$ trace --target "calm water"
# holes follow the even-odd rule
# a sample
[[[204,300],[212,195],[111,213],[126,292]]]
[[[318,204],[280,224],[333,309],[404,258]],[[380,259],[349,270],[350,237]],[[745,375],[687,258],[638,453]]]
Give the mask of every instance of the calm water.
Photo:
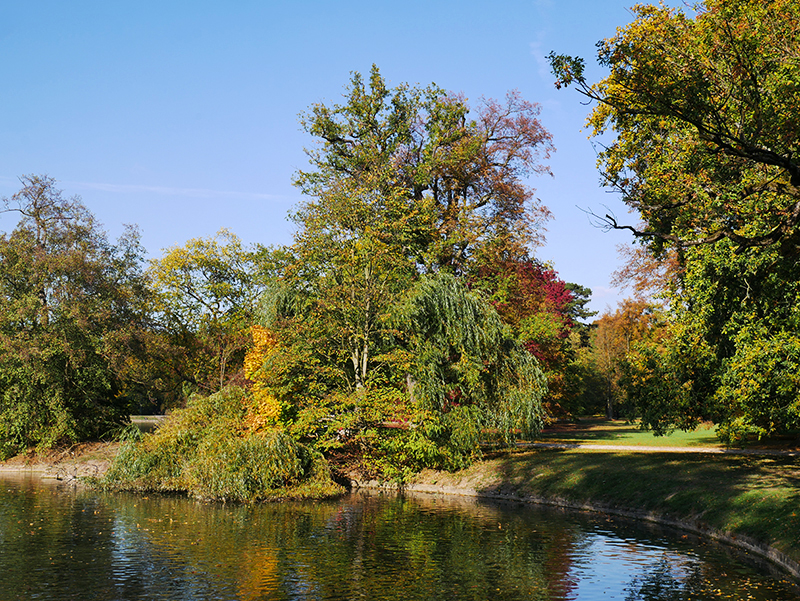
[[[594,515],[568,514],[523,506],[436,497],[357,494],[327,503],[286,503],[252,507],[208,505],[173,497],[106,495],[41,480],[0,474],[0,600],[29,599],[302,600],[334,599],[401,600],[486,600],[490,599],[581,600],[800,600],[800,593],[791,584],[756,567],[729,549],[704,543],[680,533],[647,528]]]

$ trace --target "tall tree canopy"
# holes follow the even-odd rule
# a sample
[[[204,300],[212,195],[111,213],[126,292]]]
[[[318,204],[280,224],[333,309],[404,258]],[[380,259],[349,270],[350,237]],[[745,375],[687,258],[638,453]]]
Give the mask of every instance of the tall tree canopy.
[[[64,199],[52,178],[39,176],[24,176],[22,189],[4,202],[5,210],[21,216],[14,231],[0,235],[0,455],[12,453],[32,444],[44,447],[101,436],[126,421],[135,391],[123,375],[135,347],[130,345],[144,321],[144,279],[141,272],[141,253],[136,232],[131,230],[113,246],[78,198]]]
[[[354,220],[369,224],[376,214],[384,215],[397,226],[383,235],[397,235],[406,253],[424,268],[447,267],[462,271],[473,252],[487,241],[502,239],[509,248],[522,248],[536,241],[541,223],[549,214],[522,179],[529,174],[548,172],[538,161],[553,151],[551,137],[538,120],[539,107],[522,99],[517,92],[510,92],[504,102],[483,99],[472,118],[466,101],[433,85],[420,89],[403,84],[391,89],[374,65],[367,86],[359,73],[353,74],[344,105],[314,105],[302,120],[305,129],[319,141],[319,147],[308,152],[312,170],[297,172],[296,185],[312,198],[299,209],[297,217],[304,222],[326,212],[331,198],[346,194],[359,198],[360,210],[353,207],[351,218],[339,224],[345,232],[353,232]]]
[[[582,59],[554,54],[549,55],[560,85],[575,84],[582,93],[599,103],[588,121],[598,135],[610,129],[617,137],[600,153],[599,162],[605,183],[621,192],[625,201],[640,213],[645,227],[620,226],[612,216],[605,216],[610,225],[682,247],[728,239],[738,247],[767,246],[781,242],[785,252],[795,253],[800,221],[800,47],[800,3],[796,0],[744,1],[708,0],[696,6],[694,19],[682,11],[660,5],[638,5],[633,9],[636,19],[612,37],[599,43],[599,62],[610,69],[610,75],[592,86],[584,80]]]
[[[356,444],[377,462],[388,461],[400,466],[459,465],[476,451],[481,428],[495,429],[504,437],[538,428],[544,384],[534,358],[523,353],[485,296],[469,293],[464,280],[481,249],[490,247],[507,256],[527,255],[547,214],[523,179],[527,174],[547,171],[538,161],[551,152],[550,136],[537,120],[538,108],[512,92],[503,103],[483,101],[473,116],[464,100],[435,87],[389,86],[374,66],[367,82],[354,73],[341,105],[314,105],[301,121],[318,145],[309,151],[310,169],[298,171],[295,183],[307,197],[293,216],[298,228],[293,247],[273,253],[277,277],[265,303],[267,332],[259,331],[261,370],[254,367],[253,353],[247,363],[272,420],[287,419],[291,431],[320,445]]]
[[[161,345],[153,344],[154,350],[163,356],[152,359],[160,364],[162,387],[183,390],[187,385],[189,390],[209,393],[218,391],[237,377],[241,380],[244,357],[258,300],[263,288],[257,265],[257,251],[244,246],[236,235],[223,229],[215,237],[190,239],[185,245],[166,249],[162,257],[152,260],[147,273],[153,293],[153,333],[160,335]]]
[[[311,169],[297,173],[296,184],[308,197],[293,216],[299,226],[292,259],[283,273],[284,281],[307,305],[296,316],[318,316],[351,364],[349,379],[355,389],[363,387],[382,343],[391,332],[390,315],[419,273],[443,269],[462,274],[480,248],[490,245],[517,256],[535,241],[540,223],[548,214],[522,179],[527,173],[547,171],[537,160],[551,152],[550,136],[537,120],[538,107],[511,93],[504,104],[484,100],[472,120],[465,100],[448,94],[434,85],[419,89],[403,84],[390,89],[376,67],[372,69],[367,86],[359,73],[354,74],[345,95],[347,102],[342,105],[314,105],[301,121],[320,145],[309,153]]]
[[[629,230],[646,243],[650,253],[664,261],[670,310],[668,331],[663,340],[643,348],[629,366],[629,395],[640,404],[645,423],[660,432],[674,426],[691,427],[702,419],[712,419],[720,425],[719,434],[729,442],[800,427],[800,385],[791,374],[797,372],[800,324],[796,318],[800,304],[796,284],[800,279],[800,161],[800,0],[742,1],[708,0],[693,7],[694,15],[658,4],[634,7],[635,20],[599,45],[599,60],[611,73],[596,85],[585,82],[582,59],[554,54],[549,55],[560,85],[575,84],[584,95],[598,102],[588,121],[597,136],[613,135],[598,157],[604,183],[620,192],[624,201],[640,215],[641,226],[620,224],[612,214],[600,219],[606,226]]]

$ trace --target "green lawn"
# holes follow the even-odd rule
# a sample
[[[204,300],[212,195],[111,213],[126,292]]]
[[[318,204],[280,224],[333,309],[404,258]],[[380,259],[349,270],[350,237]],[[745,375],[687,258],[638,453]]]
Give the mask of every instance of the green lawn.
[[[614,451],[596,452],[586,449],[536,449],[497,453],[457,474],[422,473],[416,482],[459,487],[470,487],[487,494],[499,493],[523,498],[533,496],[564,499],[578,504],[587,502],[610,508],[657,513],[671,519],[704,524],[713,530],[747,536],[772,546],[800,563],[800,459],[788,456],[753,456],[714,454]],[[608,442],[609,438],[598,438],[594,442]]]
[[[656,436],[652,433],[640,430],[637,423],[632,423],[624,420],[584,419],[574,423],[558,423],[546,429],[536,438],[534,442],[602,444],[633,446],[694,447],[720,447],[713,426],[702,425],[693,432],[676,431],[666,436]]]

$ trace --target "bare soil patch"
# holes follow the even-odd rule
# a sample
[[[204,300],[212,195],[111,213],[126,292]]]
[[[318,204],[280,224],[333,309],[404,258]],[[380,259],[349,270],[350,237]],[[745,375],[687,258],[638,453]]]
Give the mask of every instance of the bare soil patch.
[[[79,477],[100,477],[105,473],[119,450],[120,442],[91,442],[77,444],[67,448],[55,449],[38,453],[32,448],[25,453],[11,458],[0,463],[0,472],[21,472],[36,473],[46,477],[69,480]]]

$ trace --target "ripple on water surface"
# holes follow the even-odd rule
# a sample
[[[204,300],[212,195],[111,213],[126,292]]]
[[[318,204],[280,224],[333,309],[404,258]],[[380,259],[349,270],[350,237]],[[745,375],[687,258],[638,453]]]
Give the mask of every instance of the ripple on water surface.
[[[355,494],[330,502],[281,503],[255,506],[208,505],[177,497],[108,495],[32,478],[0,474],[0,599],[194,600],[232,599],[309,600],[342,599],[392,600],[497,599],[660,601],[738,599],[762,601],[800,601],[798,590],[783,576],[757,566],[732,549],[704,542],[692,536],[590,514],[572,514],[526,506],[430,496]]]

